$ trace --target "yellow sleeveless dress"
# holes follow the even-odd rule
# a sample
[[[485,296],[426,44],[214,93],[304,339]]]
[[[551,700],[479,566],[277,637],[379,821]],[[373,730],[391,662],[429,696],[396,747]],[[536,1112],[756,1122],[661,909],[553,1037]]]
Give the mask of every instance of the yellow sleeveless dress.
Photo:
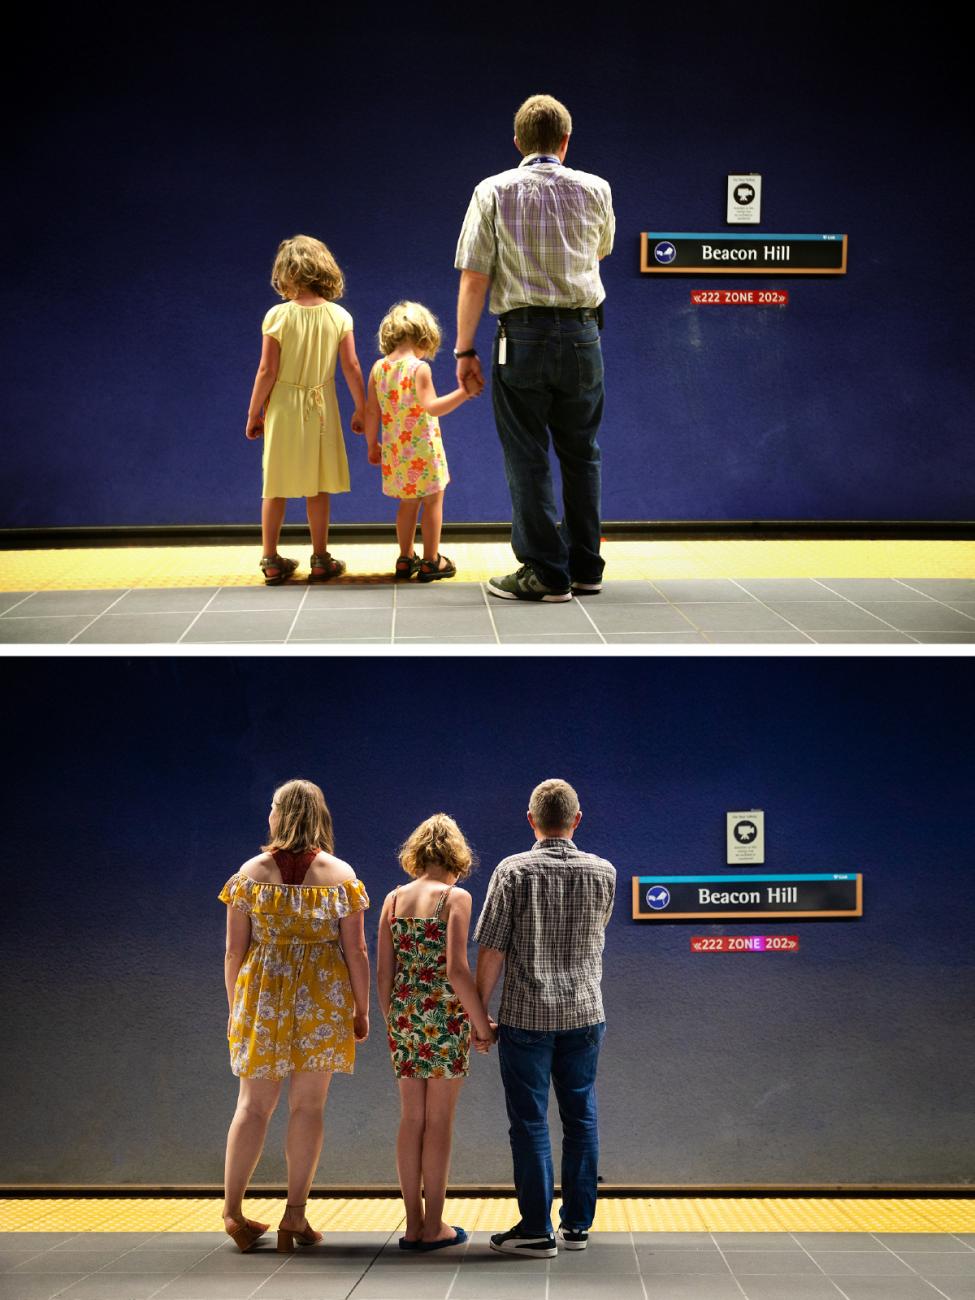
[[[231,1069],[236,1076],[281,1080],[294,1071],[353,1073],[354,1062],[353,1001],[348,972],[338,941],[340,919],[370,906],[365,888],[358,879],[334,886],[281,885],[258,882],[239,872],[230,878],[219,894],[219,900],[248,914],[251,925],[251,942],[235,986],[229,1032]]]
[[[264,440],[262,497],[311,497],[320,492],[344,492],[350,489],[349,470],[336,392],[335,374],[340,340],[353,329],[352,315],[333,302],[307,308],[288,301],[272,308],[263,319],[262,333],[276,339],[281,348],[278,376],[267,404]]]

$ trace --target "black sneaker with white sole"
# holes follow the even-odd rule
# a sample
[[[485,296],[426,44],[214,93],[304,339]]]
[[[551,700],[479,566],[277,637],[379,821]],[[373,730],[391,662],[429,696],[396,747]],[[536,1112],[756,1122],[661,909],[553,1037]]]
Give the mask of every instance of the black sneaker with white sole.
[[[503,1253],[508,1253],[526,1258],[550,1258],[557,1257],[558,1251],[554,1235],[530,1236],[522,1232],[520,1224],[506,1232],[492,1235],[490,1239],[490,1249]]]
[[[487,584],[488,593],[498,598],[549,603],[571,601],[573,592],[567,587],[563,589],[551,588],[542,583],[529,566],[525,565],[514,573],[500,577],[492,577]]]
[[[569,1250],[583,1250],[587,1248],[588,1242],[588,1231],[568,1229],[560,1225],[557,1235],[560,1242]]]
[[[572,580],[571,585],[572,593],[577,596],[597,595],[601,591],[602,585],[601,579],[594,582],[584,582]]]

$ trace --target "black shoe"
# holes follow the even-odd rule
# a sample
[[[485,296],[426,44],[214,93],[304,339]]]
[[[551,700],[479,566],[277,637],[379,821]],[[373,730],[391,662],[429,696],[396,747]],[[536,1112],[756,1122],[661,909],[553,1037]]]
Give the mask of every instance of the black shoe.
[[[523,1233],[520,1224],[506,1232],[492,1235],[490,1239],[490,1249],[503,1253],[508,1253],[526,1258],[551,1258],[557,1256],[558,1250],[554,1235],[530,1236]]]
[[[601,591],[602,583],[601,579],[591,582],[583,582],[573,579],[571,583],[571,589],[574,595],[581,596],[595,595]]]
[[[558,1232],[558,1238],[568,1250],[585,1250],[588,1244],[588,1231],[568,1229],[560,1225]]]
[[[529,566],[524,565],[517,572],[501,577],[492,577],[487,584],[487,589],[490,594],[501,598],[541,602],[564,602],[572,599],[572,592],[569,588],[559,589],[550,588],[541,582]]]

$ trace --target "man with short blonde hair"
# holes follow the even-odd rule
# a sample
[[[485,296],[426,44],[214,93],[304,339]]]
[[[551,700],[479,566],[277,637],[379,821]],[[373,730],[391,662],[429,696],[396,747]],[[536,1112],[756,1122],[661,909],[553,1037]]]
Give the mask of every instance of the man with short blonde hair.
[[[550,1216],[555,1181],[547,1115],[550,1086],[554,1085],[563,1127],[559,1241],[568,1250],[585,1250],[596,1204],[598,1145],[595,1081],[600,1046],[605,1028],[600,986],[605,929],[613,909],[616,871],[609,862],[579,849],[572,840],[582,816],[576,791],[562,779],[548,779],[532,791],[527,817],[537,840],[532,849],[504,859],[493,872],[474,937],[480,945],[475,983],[486,1007],[503,969],[504,983],[498,1018],[498,1043],[520,1220],[513,1229],[491,1236],[492,1249],[529,1258],[551,1258],[559,1251]]]
[[[492,400],[512,504],[512,548],[522,567],[515,573],[489,580],[488,593],[504,599],[557,602],[600,591],[604,564],[601,555],[601,463],[597,436],[603,412],[603,365],[599,334],[604,296],[598,262],[612,251],[615,227],[610,188],[603,178],[563,166],[573,122],[567,108],[549,95],[534,95],[522,104],[515,117],[515,146],[523,156],[519,166],[483,180],[473,192],[458,243],[454,266],[461,271],[458,301],[457,378],[470,392],[479,392],[485,383],[474,339],[490,285],[490,311],[499,318],[492,365]],[[562,508],[560,520],[549,461],[550,438],[562,470]]]

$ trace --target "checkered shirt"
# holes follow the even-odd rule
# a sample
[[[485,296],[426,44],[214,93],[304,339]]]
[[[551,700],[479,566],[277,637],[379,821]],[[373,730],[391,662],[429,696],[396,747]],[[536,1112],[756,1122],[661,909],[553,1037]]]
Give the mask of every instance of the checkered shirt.
[[[505,952],[505,968],[499,1023],[539,1032],[561,1031],[603,1022],[604,1016],[600,987],[604,933],[613,909],[616,873],[610,862],[579,850],[570,839],[551,838],[538,841],[531,850],[506,858],[495,868],[474,936],[478,944]]]
[[[615,227],[610,187],[602,178],[550,162],[532,162],[539,154],[527,156],[518,167],[485,179],[476,187],[468,208],[457,247],[455,267],[460,270],[471,270],[491,277],[490,310],[495,316],[519,306],[596,307],[605,298],[597,261],[612,251]]]

